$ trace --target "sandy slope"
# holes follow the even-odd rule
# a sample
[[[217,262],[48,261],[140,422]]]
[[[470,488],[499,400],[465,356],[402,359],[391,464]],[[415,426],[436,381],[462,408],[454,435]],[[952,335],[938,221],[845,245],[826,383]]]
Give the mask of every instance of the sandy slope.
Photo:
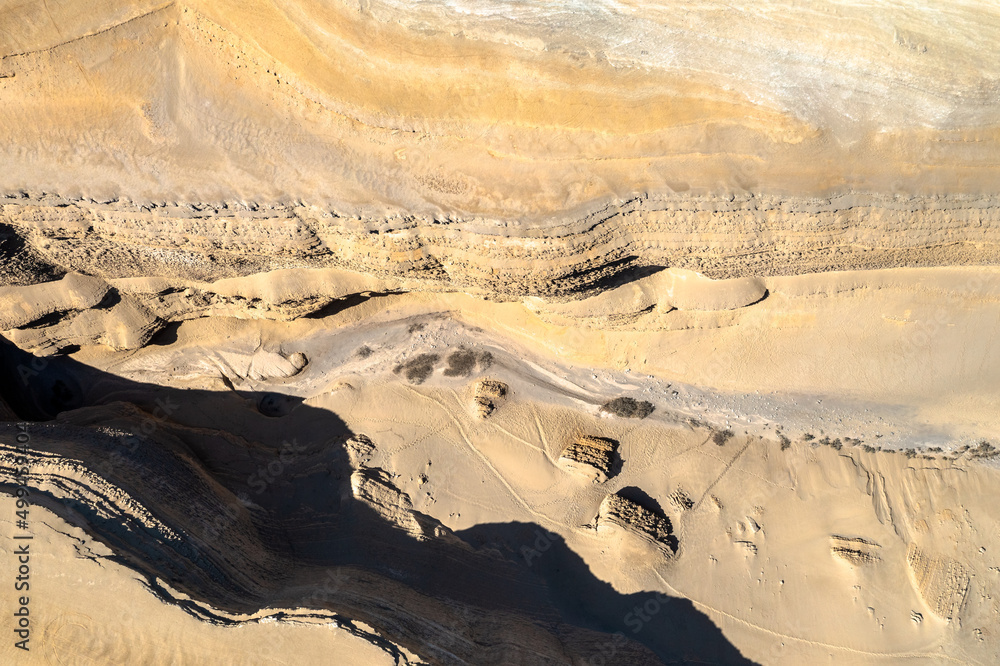
[[[705,5],[674,12],[670,5],[608,2],[592,7],[543,3],[332,3],[257,0],[253,2],[104,2],[82,9],[74,2],[51,8],[13,3],[0,7],[3,107],[0,160],[7,164],[0,187],[100,198],[123,196],[146,201],[297,200],[334,204],[348,212],[391,210],[404,213],[540,217],[645,192],[764,192],[804,195],[851,191],[920,194],[995,194],[997,10],[987,3],[963,3],[941,10],[903,1],[874,8],[836,1],[740,10]]]
[[[34,626],[27,654],[5,641],[0,648],[5,663],[43,664],[176,663],[257,664],[280,665],[328,660],[344,665],[393,664],[394,660],[375,646],[330,623],[303,617],[300,622],[260,622],[233,627],[210,624],[186,613],[180,607],[167,605],[150,593],[142,578],[108,558],[111,551],[92,541],[87,534],[40,507],[33,508],[32,562],[34,581],[29,595]],[[7,559],[21,543],[10,538],[16,532],[12,523],[5,523],[0,552]]]
[[[655,272],[587,297],[494,302],[427,283],[327,269],[294,269],[207,282],[174,278],[67,278],[3,290],[14,327],[4,335],[39,358],[8,348],[4,397],[19,415],[56,422],[33,424],[35,445],[48,453],[30,463],[39,501],[82,527],[145,576],[170,582],[164,601],[193,598],[198,619],[240,623],[279,608],[373,628],[359,634],[394,654],[440,663],[543,663],[655,663],[690,656],[726,664],[876,661],[990,663],[996,658],[993,550],[995,452],[978,444],[992,437],[996,366],[991,342],[997,304],[992,268],[935,268],[713,280],[679,268]],[[667,539],[652,543],[637,527],[601,523],[601,507],[619,490],[670,521]],[[566,447],[583,435],[616,442],[607,480],[559,461]],[[610,416],[600,406],[617,396],[649,401],[653,414],[639,420]],[[484,418],[475,397],[477,377],[504,382]],[[313,591],[331,569],[351,582],[318,601]],[[157,651],[170,634],[147,630],[133,648]],[[365,434],[371,450],[350,449],[338,432]],[[115,438],[144,434],[154,423],[147,446],[135,450]],[[182,408],[156,416],[163,395]],[[113,584],[142,592],[116,568]],[[260,471],[275,462],[278,469],[266,483]],[[306,449],[287,458],[288,441]],[[203,661],[195,644],[185,662]],[[204,534],[217,518],[223,530]]]
[[[530,297],[519,303],[496,303],[462,293],[416,291],[422,284],[330,269],[280,271],[211,283],[165,279],[113,279],[117,299],[92,310],[71,299],[80,279],[72,276],[42,285],[4,288],[12,311],[22,312],[44,290],[31,317],[46,317],[44,325],[25,325],[4,334],[23,348],[42,355],[86,345],[85,360],[105,358],[100,349],[110,347],[126,354],[122,361],[101,360],[168,384],[179,374],[218,367],[233,380],[253,375],[281,377],[298,371],[284,358],[225,352],[235,334],[247,345],[264,338],[271,349],[299,350],[327,369],[348,361],[369,330],[391,325],[398,331],[404,318],[444,316],[463,325],[442,327],[440,333],[455,346],[472,340],[553,365],[553,372],[570,372],[592,392],[616,385],[655,396],[691,417],[747,428],[761,434],[779,424],[798,433],[834,432],[890,447],[943,446],[950,448],[992,437],[998,426],[992,404],[997,398],[998,355],[992,343],[1000,296],[995,268],[939,268],[825,273],[816,275],[714,281],[682,270],[668,269],[586,298],[566,302]],[[177,338],[180,323],[184,346],[145,346],[157,332],[168,342]],[[197,360],[186,359],[184,349],[196,349]],[[251,364],[278,366],[254,371]]]
[[[282,536],[260,543],[245,527],[217,541],[221,560],[248,558],[226,588],[169,567],[161,574],[185,593],[237,614],[251,588],[289,585],[262,573],[275,567],[270,558],[294,568],[326,551],[342,567],[363,544],[317,551],[315,526],[347,514],[342,491],[324,481],[339,448],[330,437],[329,414],[339,414],[348,430],[370,436],[373,447],[352,463],[389,474],[379,492],[353,490],[355,501],[372,505],[384,521],[412,535],[386,546],[383,556],[446,548],[455,535],[478,553],[465,555],[470,566],[486,555],[511,568],[507,585],[523,579],[543,588],[565,621],[602,630],[606,637],[583,648],[582,660],[610,650],[617,630],[668,660],[678,655],[677,622],[693,623],[692,612],[708,617],[745,658],[761,663],[944,663],[990,663],[996,659],[996,517],[992,491],[996,469],[971,451],[917,454],[868,449],[832,428],[836,443],[771,431],[766,437],[691,419],[660,395],[609,382],[588,386],[586,376],[476,339],[443,319],[406,317],[398,323],[313,331],[282,330],[282,354],[291,354],[290,339],[313,360],[300,374],[265,377],[241,375],[239,356],[275,349],[281,324],[203,319],[183,325],[169,347],[147,347],[124,362],[95,348],[82,353],[89,363],[144,381],[159,371],[160,389],[131,387],[111,377],[81,374],[81,408],[55,428],[108,424],[113,430],[139,430],[141,415],[118,410],[112,420],[98,404],[125,397],[143,405],[159,392],[181,405],[151,435],[166,447],[166,431],[192,449],[192,464],[259,507],[249,518],[266,535],[265,515],[284,515]],[[128,489],[130,501],[115,500],[126,518],[145,502],[165,522],[153,540],[171,544],[170,533],[202,535],[205,508],[193,493],[172,493],[169,507],[153,485],[128,480],[148,468],[187,488],[184,473],[137,450],[108,465],[93,458],[103,447],[92,433],[89,458],[103,477]],[[678,551],[666,556],[632,533],[594,531],[599,504],[619,489],[667,515]],[[581,433],[618,441],[621,462],[607,481],[599,484],[557,464],[560,452]],[[510,390],[484,420],[472,402],[475,379],[484,375],[505,382]],[[601,414],[602,402],[623,395],[652,400],[656,411],[641,421]],[[81,478],[36,459],[32,465],[41,494],[63,499],[67,487],[56,478]],[[77,459],[80,453],[61,432],[34,425],[34,446]],[[91,532],[129,552],[142,541],[80,512]],[[362,615],[382,633],[419,654],[427,650],[383,616]],[[307,398],[298,408],[290,401],[269,424],[257,414],[276,405],[259,401],[268,390]],[[262,491],[254,471],[268,448],[283,463]],[[399,558],[393,584],[421,585]],[[275,448],[278,435],[302,448],[288,459]],[[713,660],[706,645],[681,643],[683,652]],[[422,354],[437,354],[426,371],[406,372]],[[160,556],[146,555],[132,564],[156,572]],[[171,386],[195,396],[214,386],[219,395],[185,398]],[[473,603],[487,609],[500,598],[483,596]],[[356,603],[339,592],[329,607]],[[480,627],[477,640],[492,646],[492,634]],[[608,663],[643,663],[620,653]],[[452,355],[473,352],[471,365]],[[247,545],[227,556],[227,548],[242,541]],[[443,586],[438,599],[459,594]],[[644,621],[635,607],[650,608]],[[570,639],[562,649],[582,649]]]
[[[0,643],[2,663],[402,663],[467,664],[839,663],[990,664],[1000,661],[996,508],[1000,300],[998,174],[1000,12],[991,2],[822,1],[755,4],[510,0],[228,0],[0,3],[0,488],[12,508],[21,425],[31,433],[27,464],[35,534],[34,651],[27,657]],[[13,558],[13,509],[2,517],[0,560]]]

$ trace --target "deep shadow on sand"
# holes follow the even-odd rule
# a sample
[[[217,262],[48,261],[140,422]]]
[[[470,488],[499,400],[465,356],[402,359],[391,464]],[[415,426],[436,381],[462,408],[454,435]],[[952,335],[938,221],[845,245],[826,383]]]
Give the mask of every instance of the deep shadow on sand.
[[[345,440],[353,434],[336,414],[302,404],[299,398],[278,393],[184,390],[131,381],[90,368],[68,357],[35,358],[4,341],[0,345],[0,395],[21,419],[38,423],[32,434],[33,449],[79,460],[142,503],[158,521],[186,537],[175,540],[126,516],[104,515],[84,500],[36,493],[33,500],[83,528],[114,551],[116,559],[143,575],[155,591],[158,578],[197,601],[228,613],[252,613],[262,608],[314,607],[368,623],[389,640],[405,646],[432,663],[566,663],[593,664],[689,663],[750,664],[707,617],[687,601],[650,592],[622,595],[596,577],[562,539],[531,523],[483,524],[453,535],[430,516],[419,516],[422,523],[446,535],[419,541],[351,496]],[[531,647],[552,642],[562,647],[543,660]],[[12,441],[14,424],[0,422],[3,443]],[[534,548],[540,535],[546,535],[544,550]],[[538,551],[538,557],[525,558],[524,547]],[[13,487],[6,478],[0,488],[9,494]]]

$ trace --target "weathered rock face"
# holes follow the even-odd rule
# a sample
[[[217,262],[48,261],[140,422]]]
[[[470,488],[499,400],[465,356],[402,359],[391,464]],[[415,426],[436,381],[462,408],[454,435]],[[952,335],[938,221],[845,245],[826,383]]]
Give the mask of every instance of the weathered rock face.
[[[569,470],[590,478],[599,483],[606,481],[613,473],[613,469],[616,463],[618,443],[611,439],[586,435],[578,438],[563,451],[559,459],[559,464]]]
[[[659,549],[667,555],[672,555],[677,552],[677,541],[673,534],[669,520],[664,516],[658,514],[617,493],[608,495],[601,503],[596,524],[598,533],[618,536],[623,534],[635,537]]]
[[[357,434],[345,440],[344,446],[349,458],[352,467],[356,469],[366,468],[375,450],[375,446],[371,439],[361,434]]]
[[[502,401],[506,398],[509,389],[506,383],[497,380],[483,379],[476,382],[473,398],[473,402],[479,418],[486,418],[492,415]]]
[[[970,577],[967,568],[960,562],[945,556],[932,556],[912,542],[907,551],[907,561],[912,579],[922,599],[933,612],[942,619],[950,621],[957,615],[969,591]]]
[[[856,567],[862,567],[876,564],[881,560],[878,551],[882,546],[867,539],[846,537],[833,534],[831,538],[831,553]]]
[[[45,203],[30,197],[7,199],[0,217],[18,243],[8,251],[11,272],[0,276],[8,284],[25,284],[74,270],[112,280],[130,277],[129,288],[151,290],[153,285],[133,278],[163,277],[173,289],[198,288],[200,283],[293,268],[338,269],[373,275],[357,291],[401,288],[457,289],[497,299],[518,299],[528,295],[568,297],[636,277],[641,267],[664,266],[697,271],[711,278],[749,278],[729,283],[711,283],[695,275],[673,274],[667,283],[650,285],[660,299],[682,309],[725,309],[753,303],[764,295],[759,277],[840,270],[997,263],[1000,258],[1000,207],[989,197],[891,197],[856,195],[825,198],[742,196],[738,198],[668,195],[635,199],[584,214],[533,224],[468,218],[436,221],[432,216],[344,216],[313,205],[278,205],[250,210],[243,204],[206,208],[188,203],[153,209],[123,200],[101,205],[82,200]],[[335,288],[309,293],[273,275],[274,286],[259,297],[270,301],[282,287],[302,306],[323,307]],[[28,247],[47,268],[17,269],[13,257],[23,255]],[[307,311],[301,306],[286,313],[290,318]],[[290,232],[305,242],[289,243]]]
[[[448,530],[437,521],[415,511],[409,496],[398,488],[392,481],[391,475],[382,469],[364,467],[355,471],[351,476],[351,486],[353,497],[363,502],[384,519],[407,534],[419,540],[437,537],[447,539],[453,543],[460,543]]]

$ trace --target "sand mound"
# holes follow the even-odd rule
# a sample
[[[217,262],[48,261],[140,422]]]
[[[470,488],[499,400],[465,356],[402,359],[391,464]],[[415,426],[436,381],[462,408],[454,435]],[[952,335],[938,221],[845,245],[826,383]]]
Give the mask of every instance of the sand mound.
[[[117,351],[135,350],[144,346],[165,324],[141,302],[130,296],[122,296],[113,306],[87,310],[64,317],[49,325],[17,329],[10,332],[10,339],[24,349],[29,349],[38,354],[52,353],[66,347],[101,344]]]
[[[223,374],[234,382],[241,382],[245,380],[256,381],[264,381],[289,378],[298,374],[307,366],[308,360],[304,354],[298,352],[287,355],[277,351],[259,349],[251,353],[219,351],[215,360]]]
[[[762,279],[752,277],[717,280],[713,280],[693,271],[680,269],[671,269],[655,276],[659,282],[658,291],[669,304],[680,310],[712,311],[737,309],[756,303],[766,296],[767,289]]]
[[[81,310],[93,307],[102,301],[109,289],[109,285],[102,280],[77,273],[69,273],[60,280],[36,285],[24,286],[0,287],[0,330],[7,330],[27,325],[53,313]]]
[[[705,312],[734,310],[754,304],[764,299],[768,292],[764,280],[756,277],[746,277],[727,279],[713,279],[691,270],[672,268],[634,279],[629,282],[583,299],[567,302],[551,302],[534,297],[525,300],[525,305],[540,313],[568,318],[592,327],[623,326],[636,322],[649,313],[664,314],[673,309],[682,311]]]
[[[613,475],[613,469],[617,460],[617,454],[618,442],[612,439],[586,435],[579,437],[563,451],[558,461],[565,469],[592,479],[594,482],[601,483]]]

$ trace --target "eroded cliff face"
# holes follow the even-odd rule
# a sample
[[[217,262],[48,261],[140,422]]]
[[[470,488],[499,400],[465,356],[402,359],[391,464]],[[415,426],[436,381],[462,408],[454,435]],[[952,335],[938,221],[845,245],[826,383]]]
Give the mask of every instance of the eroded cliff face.
[[[734,199],[687,197],[641,198],[563,223],[514,223],[486,219],[438,221],[425,217],[387,218],[346,217],[314,206],[225,204],[135,204],[116,200],[103,204],[54,198],[8,197],[2,206],[7,237],[3,278],[6,284],[29,284],[72,271],[113,278],[158,278],[161,285],[239,277],[288,268],[341,268],[369,274],[391,285],[402,279],[415,289],[463,291],[495,300],[518,300],[526,296],[567,297],[586,295],[640,276],[657,267],[687,268],[718,279],[742,276],[761,277],[833,271],[960,265],[994,265],[999,257],[1000,211],[989,197],[948,197],[944,198],[843,196],[826,199],[761,198],[750,195]]]
[[[493,2],[351,3],[261,2],[251,4],[106,2],[82,10],[71,2],[50,11],[19,5],[0,10],[0,23],[20,26],[4,34],[0,146],[4,284],[28,284],[76,271],[112,278],[153,276],[208,281],[284,268],[343,268],[505,299],[590,292],[629,271],[657,265],[689,269],[717,278],[901,267],[996,263],[996,147],[1000,18],[993,7],[966,2],[943,11],[903,2],[873,7],[835,2],[739,9],[608,2],[588,6]]]
[[[304,638],[273,659],[325,655],[323,631],[350,643],[342,653],[390,663],[481,664],[812,663],[822,659],[998,661],[995,502],[1000,355],[993,339],[1000,316],[1000,11],[988,3],[812,2],[737,8],[709,3],[268,1],[102,2],[0,5],[0,488],[28,487],[53,545],[72,539],[80,579],[101,575],[127,597],[137,573],[146,591],[205,626],[240,627],[248,650],[278,635]],[[47,620],[45,663],[65,655],[139,662],[162,656],[168,629],[129,618],[130,642],[92,620],[93,642],[71,639],[70,622]],[[200,642],[170,654],[194,662],[209,654]]]

